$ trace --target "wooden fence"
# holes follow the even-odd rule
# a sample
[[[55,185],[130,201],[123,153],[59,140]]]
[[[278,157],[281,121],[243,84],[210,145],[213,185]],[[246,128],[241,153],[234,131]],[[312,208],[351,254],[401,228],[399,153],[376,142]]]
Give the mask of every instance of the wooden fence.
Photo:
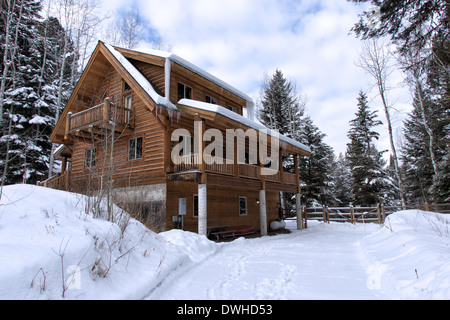
[[[380,204],[375,207],[352,207],[354,206],[346,207],[313,207],[309,208],[303,207],[303,215],[305,226],[307,226],[307,220],[317,220],[329,223],[330,221],[356,223],[376,223],[383,224],[387,216],[395,212],[405,210],[400,206],[385,206]],[[414,209],[437,212],[446,214],[450,213],[450,203],[445,204],[426,204],[406,207],[407,210]]]

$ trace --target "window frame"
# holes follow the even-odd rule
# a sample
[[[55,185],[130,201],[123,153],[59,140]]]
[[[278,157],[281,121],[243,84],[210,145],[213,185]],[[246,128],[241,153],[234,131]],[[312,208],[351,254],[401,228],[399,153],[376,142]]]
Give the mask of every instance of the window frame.
[[[218,104],[218,100],[215,98],[209,95],[206,95],[205,100],[206,103],[208,103],[216,105]]]
[[[96,167],[97,166],[96,155],[96,147],[92,148],[86,149],[85,154],[85,168],[87,169],[91,169]]]
[[[123,92],[126,93],[130,91],[131,89],[131,88],[128,83],[124,80],[123,83]]]
[[[131,115],[133,102],[132,95],[130,94],[124,96],[124,101],[125,117],[124,121],[125,119],[126,124],[129,124],[131,120]],[[128,105],[129,102],[129,107]]]
[[[193,211],[193,216],[194,218],[198,218],[198,194],[194,194],[193,197],[193,207],[192,205]],[[197,209],[196,206],[196,202],[197,204]],[[197,201],[196,199],[197,197]]]
[[[137,137],[129,139],[128,144],[128,161],[140,160],[143,159],[143,147],[144,141],[142,135],[141,137]],[[138,153],[137,150],[138,150],[137,146],[140,145],[136,142],[140,139],[141,140],[140,147],[140,157],[138,157]],[[136,141],[134,143],[134,147],[133,154],[131,153],[132,149],[132,141]],[[133,157],[130,156],[133,155]]]
[[[193,91],[192,87],[189,86],[181,82],[178,82],[178,101],[182,99],[192,99],[193,95]],[[186,92],[187,87],[189,90],[190,88],[190,97],[187,97]],[[181,86],[184,88],[182,90],[183,92],[182,96],[180,93],[180,88]]]
[[[248,214],[248,206],[247,197],[245,196],[239,196],[239,203],[238,201],[239,207],[239,216],[247,216]],[[244,201],[245,206],[243,209],[241,206],[241,199],[245,200]],[[242,211],[244,208],[245,212],[243,214]]]

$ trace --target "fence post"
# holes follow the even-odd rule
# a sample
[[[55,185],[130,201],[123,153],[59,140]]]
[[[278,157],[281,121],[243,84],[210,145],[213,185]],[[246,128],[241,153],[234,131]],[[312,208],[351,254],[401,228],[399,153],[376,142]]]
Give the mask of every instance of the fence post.
[[[327,206],[323,206],[323,221],[329,223],[329,219],[328,208]]]
[[[377,206],[377,214],[378,218],[378,222],[381,226],[381,220],[382,222],[381,217],[381,206],[380,202]]]
[[[382,221],[383,224],[385,222],[386,216],[384,208],[384,204],[381,204]]]
[[[304,226],[306,230],[307,226],[307,213],[305,205],[302,209],[304,213],[303,216],[305,221],[304,222]]]
[[[352,204],[350,207],[350,209],[351,223],[353,224],[355,223],[354,214],[354,208]]]
[[[425,211],[430,211],[430,210],[428,202],[426,202],[425,205]]]

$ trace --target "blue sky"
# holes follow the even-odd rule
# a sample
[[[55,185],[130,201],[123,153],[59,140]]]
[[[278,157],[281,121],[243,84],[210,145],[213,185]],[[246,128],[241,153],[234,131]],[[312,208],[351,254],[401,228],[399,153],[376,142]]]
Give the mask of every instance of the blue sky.
[[[346,151],[348,124],[357,110],[356,101],[360,90],[368,92],[371,80],[362,69],[355,66],[362,42],[349,32],[363,8],[342,0],[226,0],[136,0],[132,2],[121,0],[110,0],[103,3],[105,10],[125,10],[133,6],[138,8],[140,14],[149,22],[149,26],[158,32],[165,41],[173,46],[173,52],[225,81],[258,100],[263,73],[273,74],[277,67],[308,96],[309,100],[306,113],[311,116],[314,122],[327,136],[325,140],[337,153]],[[398,89],[391,92],[391,100],[396,102],[396,107],[399,111],[394,114],[394,132],[400,139],[401,129],[401,122],[409,108],[411,98],[405,89]],[[384,121],[384,114],[376,97],[376,93],[373,89],[368,95],[372,100],[371,108],[379,110],[380,120]],[[385,126],[378,128],[381,135],[379,149],[390,149]],[[395,87],[402,81],[401,75],[397,74],[390,84]],[[144,48],[152,45],[143,43]]]

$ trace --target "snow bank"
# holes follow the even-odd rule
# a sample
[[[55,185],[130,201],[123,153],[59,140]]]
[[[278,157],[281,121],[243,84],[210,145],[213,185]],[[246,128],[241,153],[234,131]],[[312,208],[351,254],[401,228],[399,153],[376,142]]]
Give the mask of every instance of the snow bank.
[[[114,210],[117,223],[112,223],[99,218],[94,219],[92,214],[86,214],[86,205],[89,198],[81,195],[29,185],[4,186],[0,207],[0,299],[62,299],[64,294],[64,299],[141,299],[165,277],[180,265],[180,261],[190,261],[189,254],[180,249],[180,243],[192,243],[192,256],[200,257],[194,250],[206,250],[209,244],[204,239],[194,234],[188,234],[183,242],[181,234],[173,232],[160,236],[150,231],[137,221],[132,219],[118,208]]]
[[[393,214],[388,217],[384,227],[363,239],[359,243],[360,255],[369,275],[368,286],[373,289],[379,289],[383,291],[388,299],[450,299],[450,216],[441,214],[414,210],[410,210]]]

